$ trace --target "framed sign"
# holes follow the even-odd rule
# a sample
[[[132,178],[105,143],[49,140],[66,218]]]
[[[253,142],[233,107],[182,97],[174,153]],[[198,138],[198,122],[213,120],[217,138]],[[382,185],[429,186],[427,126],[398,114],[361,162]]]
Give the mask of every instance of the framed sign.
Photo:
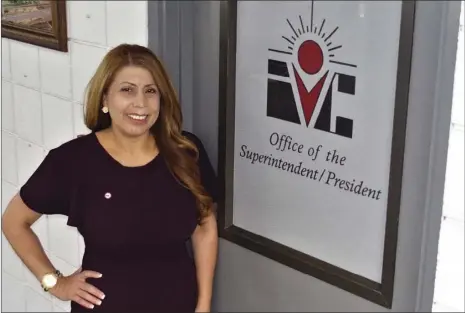
[[[66,9],[66,1],[19,0],[2,1],[2,37],[8,38],[39,46],[48,48],[64,52],[68,52],[68,47]]]
[[[224,1],[221,8],[220,73],[219,174],[221,179],[223,195],[219,208],[220,237],[385,307],[391,308],[393,295],[407,113],[415,6],[413,1],[374,2],[368,1]]]

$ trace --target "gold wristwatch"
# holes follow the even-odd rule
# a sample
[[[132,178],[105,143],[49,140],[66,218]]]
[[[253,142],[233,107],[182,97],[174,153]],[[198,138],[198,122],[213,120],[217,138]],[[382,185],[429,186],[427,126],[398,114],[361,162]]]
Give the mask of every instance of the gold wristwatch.
[[[57,284],[58,278],[63,276],[61,272],[58,270],[53,271],[55,272],[45,274],[42,278],[41,281],[41,285],[44,291],[47,292]]]

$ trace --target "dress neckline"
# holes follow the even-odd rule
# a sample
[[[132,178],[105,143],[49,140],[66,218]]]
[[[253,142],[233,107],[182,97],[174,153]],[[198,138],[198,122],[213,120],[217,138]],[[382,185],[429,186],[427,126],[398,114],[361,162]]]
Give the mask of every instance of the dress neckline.
[[[136,166],[128,166],[124,165],[114,158],[105,148],[100,141],[96,134],[96,132],[92,132],[91,136],[92,136],[93,140],[96,144],[98,149],[103,153],[106,158],[119,167],[124,169],[131,170],[144,169],[148,167],[157,162],[157,160],[161,158],[160,153],[159,153],[153,158],[148,162],[144,164]]]

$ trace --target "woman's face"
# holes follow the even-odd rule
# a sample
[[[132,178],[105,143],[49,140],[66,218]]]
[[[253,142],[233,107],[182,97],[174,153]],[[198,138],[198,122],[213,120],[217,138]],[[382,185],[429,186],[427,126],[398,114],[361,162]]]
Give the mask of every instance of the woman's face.
[[[104,105],[108,108],[112,123],[112,127],[116,128],[125,135],[133,137],[140,136],[146,134],[155,123],[159,117],[160,103],[160,97],[158,89],[154,82],[153,78],[149,71],[141,67],[131,66],[127,66],[118,73],[110,86],[107,94],[104,98]]]

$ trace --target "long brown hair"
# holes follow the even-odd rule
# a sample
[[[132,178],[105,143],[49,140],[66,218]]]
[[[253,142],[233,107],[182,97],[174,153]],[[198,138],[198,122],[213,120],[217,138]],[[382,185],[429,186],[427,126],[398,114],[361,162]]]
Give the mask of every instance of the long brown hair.
[[[168,167],[177,180],[191,191],[195,195],[200,220],[208,215],[212,209],[212,198],[207,194],[200,181],[200,175],[197,160],[199,152],[196,145],[182,135],[182,115],[177,95],[164,67],[156,55],[148,48],[137,45],[122,44],[109,51],[102,61],[88,84],[85,99],[85,124],[93,133],[109,127],[111,123],[109,115],[102,112],[103,98],[118,72],[125,66],[139,66],[145,68],[151,73],[160,93],[160,110],[158,119],[150,131],[156,139],[158,149],[166,161]]]

